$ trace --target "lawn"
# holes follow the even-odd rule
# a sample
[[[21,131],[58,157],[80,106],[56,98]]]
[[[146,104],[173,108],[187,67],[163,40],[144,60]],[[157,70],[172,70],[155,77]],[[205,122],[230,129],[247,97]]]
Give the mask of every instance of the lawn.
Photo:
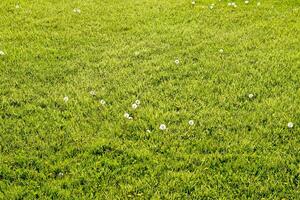
[[[0,199],[299,199],[300,193],[300,0],[251,0],[247,2],[237,0],[233,3],[223,0],[196,0],[195,4],[188,0],[1,0],[0,5]]]

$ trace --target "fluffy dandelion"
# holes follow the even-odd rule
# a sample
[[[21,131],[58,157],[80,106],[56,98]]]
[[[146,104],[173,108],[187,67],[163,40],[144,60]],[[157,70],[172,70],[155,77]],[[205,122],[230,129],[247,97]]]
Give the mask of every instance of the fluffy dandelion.
[[[4,56],[5,54],[1,49],[0,52],[0,56]]]
[[[189,120],[188,124],[191,126],[193,126],[195,124],[194,121],[195,120]]]
[[[245,4],[248,4],[250,2],[247,0],[245,2]]]
[[[73,12],[78,13],[82,12],[81,11],[79,8],[75,8],[74,7]]]
[[[249,94],[248,96],[251,100],[254,96],[253,94]]]
[[[161,130],[166,130],[166,128],[167,128],[165,124],[161,124],[159,128]]]
[[[219,52],[222,53],[225,51],[223,49],[219,49]]]
[[[236,7],[238,6],[234,3],[236,2],[230,2],[229,1],[228,6]]]
[[[135,103],[133,104],[132,105],[132,109],[135,109],[133,110],[137,109],[138,105]]]
[[[124,115],[125,118],[129,119],[130,116],[129,113],[125,112]]]
[[[100,103],[101,105],[105,105],[106,103],[106,101],[102,99],[101,98]]]
[[[68,102],[69,99],[68,96],[66,96],[63,98],[64,102]]]
[[[140,100],[136,100],[135,103],[135,104],[140,105],[141,101],[140,103]]]
[[[194,1],[190,2],[193,4],[191,5],[195,5],[196,2]]]
[[[287,124],[288,128],[293,128],[294,126],[295,125],[291,122],[290,122]]]
[[[59,172],[58,175],[60,177],[64,176],[64,173],[63,172]]]
[[[96,93],[93,89],[91,92],[90,90],[90,95],[95,96],[96,94]]]
[[[177,65],[180,63],[179,59],[176,59],[175,62],[176,66]]]

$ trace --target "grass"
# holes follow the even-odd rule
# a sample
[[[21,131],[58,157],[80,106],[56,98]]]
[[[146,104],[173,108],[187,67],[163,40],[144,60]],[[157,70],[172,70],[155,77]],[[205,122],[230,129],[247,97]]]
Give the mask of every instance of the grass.
[[[300,107],[300,2],[296,0],[263,0],[260,6],[253,0],[249,4],[236,0],[237,8],[228,6],[228,1],[197,1],[194,7],[189,0],[85,0],[40,0],[24,1],[5,0],[0,2],[0,49],[5,53],[0,60],[0,199],[205,199],[297,199],[300,195]],[[131,106],[137,98],[142,104],[134,111]],[[133,120],[124,118],[125,111],[129,113]],[[166,124],[166,131],[159,130],[160,124]],[[288,128],[288,122],[294,122],[294,128]],[[194,120],[195,126],[188,125],[188,120]],[[73,8],[80,8],[80,13],[73,12]],[[102,98],[106,101],[105,105],[98,103]],[[91,95],[89,91],[96,91],[96,96]],[[64,103],[65,95],[70,99]],[[213,9],[208,8],[214,2]],[[173,61],[180,60],[178,65]]]

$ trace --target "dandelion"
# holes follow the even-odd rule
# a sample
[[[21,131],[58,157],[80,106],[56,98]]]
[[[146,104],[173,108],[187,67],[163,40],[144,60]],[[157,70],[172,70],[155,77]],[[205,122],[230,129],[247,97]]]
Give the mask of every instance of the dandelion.
[[[225,51],[223,49],[219,49],[219,52],[222,53]]]
[[[177,65],[180,63],[179,59],[176,59],[175,62],[176,66]]]
[[[124,115],[125,118],[129,119],[130,115],[129,113],[125,112]]]
[[[161,130],[166,130],[166,128],[167,128],[165,124],[161,124],[159,128]]]
[[[189,122],[188,122],[190,126],[193,126],[194,124],[194,120],[189,120]]]
[[[64,102],[68,102],[69,99],[68,96],[66,96],[63,98]]]
[[[131,120],[134,118],[130,116],[129,115],[128,119]]]
[[[290,122],[287,124],[288,128],[293,128],[294,126],[295,125],[291,122]]]
[[[132,105],[132,109],[135,109],[133,110],[137,109],[138,105],[135,103],[133,104]]]
[[[251,100],[254,96],[253,94],[249,94],[248,96]]]
[[[105,105],[106,103],[106,101],[102,99],[101,98],[100,103],[101,105]]]
[[[194,1],[190,2],[193,4],[191,5],[195,5],[196,2]]]
[[[93,89],[91,92],[90,90],[90,95],[95,96],[96,94],[96,93]]]
[[[73,12],[78,13],[82,12],[81,11],[79,8],[75,8],[74,7]]]
[[[250,2],[247,0],[245,2],[245,4],[248,4]]]
[[[262,4],[259,2],[258,1],[257,6],[260,6]]]
[[[135,104],[140,105],[141,101],[140,103],[140,100],[136,100],[135,103]]]
[[[0,56],[4,56],[5,54],[1,49],[0,52]]]
[[[63,172],[59,172],[58,175],[58,177],[60,177],[64,176],[64,173]]]
[[[151,133],[151,132],[148,128],[146,131],[147,133]]]

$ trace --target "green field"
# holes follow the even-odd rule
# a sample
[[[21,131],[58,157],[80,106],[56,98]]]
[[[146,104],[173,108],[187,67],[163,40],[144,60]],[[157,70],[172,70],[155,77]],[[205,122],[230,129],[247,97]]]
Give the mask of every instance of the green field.
[[[247,3],[237,0],[234,5],[224,0],[199,0],[193,5],[190,0],[1,0],[0,5],[0,199],[213,199],[300,199],[300,0],[251,0]]]

